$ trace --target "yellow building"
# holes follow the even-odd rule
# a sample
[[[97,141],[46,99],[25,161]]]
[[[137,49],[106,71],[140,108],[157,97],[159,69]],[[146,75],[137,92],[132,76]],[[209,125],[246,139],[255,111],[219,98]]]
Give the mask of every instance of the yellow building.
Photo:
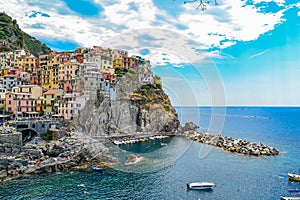
[[[112,54],[106,54],[108,55],[103,55],[101,56],[100,67],[100,71],[103,72],[107,72],[113,74],[114,72],[114,64],[112,58]]]
[[[59,66],[58,64],[54,64],[51,66],[45,66],[43,67],[42,84],[44,89],[47,90],[52,89],[56,89],[58,88],[58,84],[59,80],[58,73]]]
[[[38,67],[39,67],[39,58],[34,57],[36,56],[31,55],[30,56],[20,57],[17,58],[18,62],[18,64],[19,68],[26,72],[34,73],[36,72]]]
[[[115,59],[113,63],[114,67],[114,69],[118,68],[122,69],[123,67],[123,62],[122,58],[119,58]]]
[[[54,73],[55,74],[57,70],[53,69],[53,66],[57,68],[57,56],[55,53],[51,53],[49,54],[41,55],[39,58],[39,62],[42,69],[42,87],[46,90],[56,88],[58,88],[58,83],[55,84],[55,78],[53,82],[53,77],[55,77]]]
[[[0,75],[1,77],[7,75],[10,68],[8,67],[4,67],[6,68],[1,68],[0,71]]]
[[[51,82],[50,80],[51,85],[51,89],[58,89],[59,78],[58,75],[59,64],[53,64],[52,68],[51,66],[50,76]]]
[[[45,89],[43,90],[47,90],[51,88],[50,77],[51,67],[50,67],[46,65],[47,66],[43,66],[42,69],[42,87]]]
[[[59,107],[58,101],[61,100],[64,93],[63,90],[59,89],[51,89],[44,93],[44,113],[48,115],[51,114],[58,114],[58,105]]]

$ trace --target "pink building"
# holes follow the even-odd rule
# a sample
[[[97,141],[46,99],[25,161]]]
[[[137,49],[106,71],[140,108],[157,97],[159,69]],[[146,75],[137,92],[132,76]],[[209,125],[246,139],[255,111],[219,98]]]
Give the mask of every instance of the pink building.
[[[41,98],[42,96],[42,88],[38,86],[32,85],[27,85],[23,86],[17,87],[12,88],[12,92],[7,92],[5,95],[5,107],[6,111],[11,112],[13,116],[13,118],[32,117],[36,117],[40,115],[41,113],[37,111],[37,100]]]
[[[72,85],[71,81],[72,82],[73,77],[75,77],[79,69],[79,65],[78,64],[70,63],[59,64],[58,74],[59,84],[59,88],[64,90],[66,94],[67,93],[72,93],[73,89]]]
[[[27,93],[21,93],[7,92],[5,95],[5,109],[13,114],[13,118],[20,118],[28,116],[29,117],[35,117],[39,115],[38,111],[37,113],[36,110],[36,100],[33,98],[32,98],[31,94]]]
[[[82,100],[83,96],[80,97],[79,94],[67,94],[63,96],[62,100],[59,101],[58,111],[58,115],[63,117],[66,120],[72,120],[78,116],[79,112],[79,111],[85,104],[86,98],[87,98],[86,96],[83,102]]]

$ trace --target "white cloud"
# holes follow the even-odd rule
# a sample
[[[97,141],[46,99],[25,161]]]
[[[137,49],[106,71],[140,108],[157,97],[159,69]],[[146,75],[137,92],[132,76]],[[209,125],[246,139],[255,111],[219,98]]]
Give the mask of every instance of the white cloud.
[[[40,2],[34,1],[29,5],[28,1],[16,0],[1,0],[0,9],[17,19],[20,26],[23,30],[38,38],[48,38],[48,40],[62,40],[73,41],[83,46],[88,47],[101,44],[105,41],[127,30],[134,32],[136,29],[156,28],[170,30],[174,31],[182,35],[189,36],[194,41],[194,45],[188,44],[188,46],[204,50],[214,47],[217,48],[227,48],[239,41],[249,41],[257,39],[260,35],[272,30],[278,24],[283,22],[282,18],[284,10],[279,11],[276,13],[259,13],[257,9],[253,6],[243,6],[244,2],[238,1],[223,0],[218,6],[209,6],[207,11],[203,12],[190,5],[184,4],[177,6],[182,6],[185,10],[175,18],[170,16],[166,11],[158,9],[151,0],[136,1],[130,0],[94,0],[95,3],[101,5],[103,10],[98,17],[89,18],[85,18],[78,16],[72,11],[61,1],[57,0]],[[137,48],[137,46],[143,47],[144,44],[137,34],[131,42],[123,41],[128,47]],[[153,55],[149,55],[152,61],[158,63],[165,62],[160,54],[152,50]],[[25,15],[33,11],[47,13],[51,17],[43,17],[39,14],[34,18],[30,18]],[[180,24],[189,28],[185,30],[179,30],[175,27]],[[161,38],[157,35],[156,40],[160,40],[163,45],[168,38]],[[168,58],[175,63],[180,63],[177,58],[172,57]],[[280,4],[284,3],[284,0],[275,0],[276,3]],[[152,48],[158,48],[159,44],[157,41]],[[35,28],[35,25],[39,25],[45,29]],[[132,3],[136,9],[131,9]],[[214,54],[210,53],[210,55],[217,56],[215,51]],[[255,0],[256,4],[260,0]]]
[[[243,6],[241,1],[223,1],[223,4],[216,7],[218,8],[210,7],[211,11],[196,14],[195,12],[187,12],[180,15],[179,19],[181,23],[189,27],[188,31],[192,33],[197,40],[201,40],[201,42],[205,42],[206,46],[209,47],[213,46],[218,47],[222,47],[220,43],[223,40],[230,40],[249,41],[257,39],[260,35],[274,29],[275,25],[282,23],[283,19],[282,18],[284,10],[279,11],[276,13],[260,13],[252,6]],[[224,48],[230,46],[230,43],[223,43],[223,47]],[[223,19],[218,19],[218,15],[227,16]]]

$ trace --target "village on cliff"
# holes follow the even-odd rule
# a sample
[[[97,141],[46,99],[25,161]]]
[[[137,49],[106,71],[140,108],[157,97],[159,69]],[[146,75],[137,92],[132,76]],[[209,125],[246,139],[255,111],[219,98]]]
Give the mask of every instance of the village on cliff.
[[[77,117],[81,108],[85,107],[85,102],[92,96],[96,94],[97,88],[105,92],[107,97],[112,101],[116,99],[116,92],[114,86],[118,79],[131,70],[138,73],[138,80],[141,85],[148,85],[154,83],[154,76],[151,71],[150,66],[150,62],[139,56],[129,56],[127,51],[116,49],[104,48],[97,45],[90,49],[82,48],[78,48],[74,51],[55,52],[45,55],[40,55],[38,58],[25,52],[23,49],[9,52],[0,52],[0,94],[0,120],[2,124],[6,121],[11,120],[20,120],[35,119],[43,117],[59,118],[65,120],[71,120]]]

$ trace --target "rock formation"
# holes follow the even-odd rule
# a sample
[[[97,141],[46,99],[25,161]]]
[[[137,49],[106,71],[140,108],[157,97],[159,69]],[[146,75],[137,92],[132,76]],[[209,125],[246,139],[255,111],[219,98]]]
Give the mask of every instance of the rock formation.
[[[130,70],[124,77],[120,78],[114,87],[117,92],[117,96],[116,100],[111,100],[102,96],[105,96],[104,91],[97,99],[90,99],[84,108],[80,112],[77,122],[78,125],[84,133],[94,136],[109,134],[116,134],[120,133],[124,134],[128,133],[145,132],[159,132],[164,131],[168,132],[175,131],[179,125],[178,117],[175,109],[171,104],[168,96],[164,92],[158,84],[146,87],[140,87],[138,80],[138,74]]]

